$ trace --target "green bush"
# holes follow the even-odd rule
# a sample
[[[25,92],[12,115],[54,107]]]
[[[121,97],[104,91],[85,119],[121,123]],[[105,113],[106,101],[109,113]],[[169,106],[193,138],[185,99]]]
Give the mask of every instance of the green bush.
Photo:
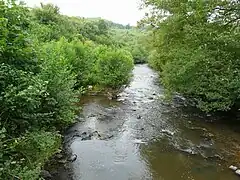
[[[108,48],[105,46],[101,46],[96,49],[97,57],[96,67],[98,80],[100,85],[113,88],[118,88],[129,81],[130,73],[133,67],[133,59],[130,53],[124,50]]]
[[[146,31],[142,31],[133,27],[132,28],[118,29],[114,29],[112,30],[113,40],[115,41],[116,47],[120,47],[125,49],[131,53],[135,64],[146,63],[148,59],[148,56],[149,54],[144,45],[145,43],[145,33],[147,33]]]
[[[45,113],[51,113],[48,119],[45,120],[49,125],[59,127],[66,125],[73,122],[74,114],[74,105],[77,101],[76,97],[77,95],[73,88],[76,82],[75,76],[72,72],[71,65],[65,55],[61,50],[60,44],[55,44],[49,43],[42,46],[38,54],[39,59],[41,59],[41,71],[38,75],[38,77],[47,83],[47,96],[42,99],[42,111]]]
[[[1,105],[0,108],[1,113],[0,115],[0,119],[2,123],[9,133],[18,135],[18,134],[23,132],[27,129],[40,126],[40,125],[45,122],[40,120],[43,119],[47,116],[41,112],[42,100],[44,98],[47,96],[47,82],[44,81],[36,76],[32,73],[22,71],[15,68],[9,65],[1,64],[0,69],[0,91],[1,89],[0,100]]]
[[[35,52],[33,46],[29,42],[29,38],[28,29],[30,21],[28,14],[28,9],[22,6],[16,5],[15,1],[5,1],[1,0],[0,3],[0,63],[5,63],[13,66],[18,69],[21,69],[27,71],[37,71],[38,66],[34,58]]]
[[[112,48],[114,44],[109,33],[109,28],[107,24],[104,20],[92,21],[60,15],[58,7],[50,4],[46,5],[41,4],[41,8],[34,8],[30,10],[22,4],[18,4],[16,0],[0,0],[0,110],[0,179],[13,179],[32,180],[39,179],[39,174],[44,164],[58,149],[61,145],[61,138],[58,131],[63,130],[74,121],[76,104],[79,100],[78,96],[82,89],[90,85],[99,85],[103,88],[108,87],[116,88],[127,82],[130,76],[130,72],[133,66],[133,61],[130,53],[126,51]],[[110,46],[102,46],[98,44],[106,44]]]
[[[61,144],[61,139],[60,135],[50,132],[41,131],[29,132],[20,137],[11,139],[7,136],[7,131],[3,128],[0,132],[0,175],[1,179],[19,179],[24,180],[35,179],[39,179],[39,175],[41,170],[41,168],[44,164],[51,156],[57,152]]]
[[[76,79],[77,81],[75,85],[75,88],[86,87],[89,85],[95,85],[96,83],[96,74],[95,69],[96,59],[96,55],[94,54],[94,50],[96,46],[93,42],[89,41],[87,42],[83,42],[76,40],[73,41],[69,43],[62,43],[62,45],[65,55],[72,67],[72,70],[75,75],[76,73]]]

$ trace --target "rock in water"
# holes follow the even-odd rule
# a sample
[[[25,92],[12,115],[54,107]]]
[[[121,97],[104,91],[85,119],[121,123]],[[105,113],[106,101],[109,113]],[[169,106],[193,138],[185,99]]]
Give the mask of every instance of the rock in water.
[[[141,119],[142,118],[139,114],[137,117],[137,119]]]
[[[52,179],[52,175],[47,171],[46,170],[42,170],[40,174],[40,175],[43,179],[48,180]]]
[[[73,162],[77,160],[77,156],[78,155],[74,154],[68,159],[68,161]]]
[[[235,173],[240,176],[240,169],[238,170],[236,170]]]
[[[138,144],[145,144],[147,143],[143,141],[140,139],[137,139],[133,140],[133,143]]]
[[[176,133],[169,130],[162,129],[161,132],[166,134],[172,136]]]
[[[238,168],[235,166],[232,165],[228,168],[234,171],[236,171]]]

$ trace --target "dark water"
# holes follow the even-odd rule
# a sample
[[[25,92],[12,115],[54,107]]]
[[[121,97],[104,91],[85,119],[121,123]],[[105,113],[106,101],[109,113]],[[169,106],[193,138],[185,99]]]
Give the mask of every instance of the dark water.
[[[178,107],[178,103],[169,105],[162,100],[164,96],[164,90],[158,82],[158,75],[154,72],[146,65],[137,65],[133,71],[134,76],[129,86],[120,94],[119,99],[115,101],[103,96],[94,96],[82,98],[83,110],[79,116],[80,122],[70,129],[66,137],[69,141],[66,145],[70,154],[77,154],[77,160],[70,164],[72,174],[72,179],[77,180],[189,180],[235,180],[240,178],[228,169],[229,165],[236,163],[240,160],[239,145],[239,134],[233,131],[230,126],[219,123],[208,123],[204,121],[204,117],[195,116],[192,112],[186,111],[186,108]],[[93,135],[90,140],[82,140],[82,133],[86,134],[90,134],[98,130],[99,136]]]

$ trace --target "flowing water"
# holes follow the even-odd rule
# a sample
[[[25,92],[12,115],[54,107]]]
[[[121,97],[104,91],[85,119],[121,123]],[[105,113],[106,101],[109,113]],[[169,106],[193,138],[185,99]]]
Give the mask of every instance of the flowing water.
[[[202,117],[198,114],[185,108],[183,98],[179,97],[176,103],[168,104],[163,101],[164,93],[164,89],[159,83],[158,75],[146,65],[136,65],[133,71],[133,77],[131,82],[119,96],[117,100],[110,100],[104,96],[87,96],[82,99],[82,103],[83,109],[78,118],[79,122],[68,130],[65,140],[68,153],[77,156],[76,160],[70,164],[72,176],[71,179],[78,180],[189,180],[236,180],[240,178],[228,169],[229,165],[236,163],[240,160],[239,145],[239,134],[233,130],[230,125],[226,125],[220,122],[216,123],[204,121],[209,117]]]

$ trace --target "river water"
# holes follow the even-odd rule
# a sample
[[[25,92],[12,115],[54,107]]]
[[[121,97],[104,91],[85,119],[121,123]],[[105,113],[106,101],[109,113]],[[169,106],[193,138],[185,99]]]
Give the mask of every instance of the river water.
[[[105,96],[86,96],[81,101],[83,108],[78,118],[79,122],[68,130],[66,137],[66,146],[68,153],[77,157],[77,159],[69,165],[71,170],[73,180],[189,180],[236,180],[240,178],[228,169],[229,165],[238,163],[240,159],[239,146],[239,134],[233,130],[230,125],[226,125],[220,122],[216,123],[210,122],[211,117],[204,117],[184,107],[182,98],[178,98],[177,102],[169,104],[164,102],[164,89],[159,83],[159,79],[158,75],[146,65],[136,65],[133,71],[133,76],[130,84],[119,95],[118,100],[110,100]]]

